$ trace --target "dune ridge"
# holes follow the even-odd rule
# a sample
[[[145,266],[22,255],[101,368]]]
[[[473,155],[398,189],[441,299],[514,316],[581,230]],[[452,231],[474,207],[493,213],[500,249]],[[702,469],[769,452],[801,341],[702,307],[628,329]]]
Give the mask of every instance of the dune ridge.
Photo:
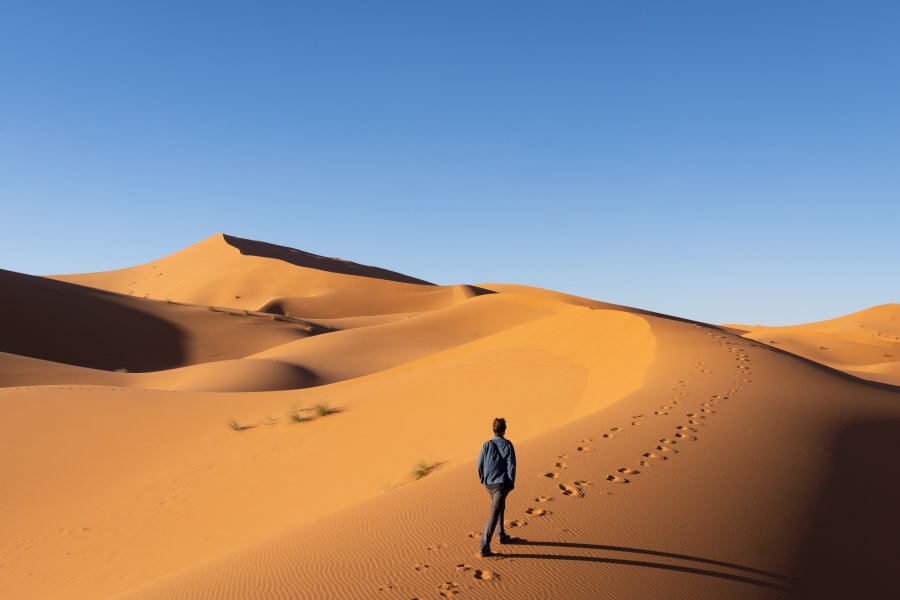
[[[298,303],[310,306],[309,314],[296,314],[302,317],[342,317],[426,310],[446,306],[466,295],[452,286],[437,286],[418,279],[382,269],[319,256],[288,248],[216,233],[207,239],[159,260],[129,268],[105,272],[50,276],[54,279],[143,298],[166,299],[192,304],[221,306],[251,310],[259,310]]]

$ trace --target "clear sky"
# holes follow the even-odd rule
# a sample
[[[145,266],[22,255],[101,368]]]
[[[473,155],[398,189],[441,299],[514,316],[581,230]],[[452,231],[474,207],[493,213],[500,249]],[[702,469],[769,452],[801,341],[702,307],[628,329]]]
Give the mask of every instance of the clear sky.
[[[439,283],[513,282],[534,285],[711,322],[784,324],[820,320],[900,298],[900,2],[595,0],[587,2],[404,1],[240,2],[209,1],[77,2],[19,0],[0,4],[0,268],[36,274],[106,270],[154,260],[220,231],[388,268]]]

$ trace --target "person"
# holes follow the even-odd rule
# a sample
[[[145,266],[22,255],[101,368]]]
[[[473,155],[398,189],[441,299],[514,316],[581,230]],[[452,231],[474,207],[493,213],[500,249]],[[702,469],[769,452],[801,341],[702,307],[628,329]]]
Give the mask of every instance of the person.
[[[492,500],[491,510],[480,540],[480,556],[491,556],[490,542],[499,523],[498,543],[503,544],[510,543],[513,539],[505,532],[504,515],[507,495],[514,489],[516,473],[516,458],[513,444],[504,437],[507,427],[505,418],[495,418],[493,422],[494,437],[483,444],[478,459],[478,470],[480,482],[484,484]]]

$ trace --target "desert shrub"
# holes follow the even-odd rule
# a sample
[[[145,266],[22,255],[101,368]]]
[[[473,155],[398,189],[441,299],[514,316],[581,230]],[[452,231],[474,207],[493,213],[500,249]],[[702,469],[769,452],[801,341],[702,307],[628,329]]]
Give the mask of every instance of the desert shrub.
[[[293,411],[288,413],[289,422],[294,423],[301,423],[306,422],[311,420],[310,416],[302,414],[298,411]]]
[[[337,411],[336,409],[332,408],[326,403],[322,403],[315,405],[314,410],[317,416],[322,417],[332,414],[336,413]]]
[[[442,463],[431,463],[423,461],[414,466],[409,475],[415,480],[419,480],[425,477],[434,471]]]

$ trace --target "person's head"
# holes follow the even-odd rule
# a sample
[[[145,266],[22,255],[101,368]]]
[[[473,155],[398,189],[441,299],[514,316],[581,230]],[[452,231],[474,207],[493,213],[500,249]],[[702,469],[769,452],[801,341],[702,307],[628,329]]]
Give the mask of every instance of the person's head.
[[[506,422],[505,418],[495,418],[493,422],[493,431],[495,435],[499,435],[501,436],[505,434],[506,428]]]

